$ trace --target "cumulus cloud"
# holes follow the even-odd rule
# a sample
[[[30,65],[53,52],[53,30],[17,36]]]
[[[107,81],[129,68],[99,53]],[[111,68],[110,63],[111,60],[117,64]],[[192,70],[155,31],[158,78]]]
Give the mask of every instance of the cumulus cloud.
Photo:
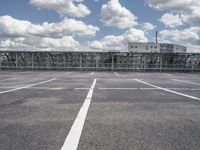
[[[196,44],[200,44],[200,28],[198,27],[193,28],[192,26],[192,28],[181,30],[176,29],[168,30],[162,30],[160,33],[163,39],[171,39],[173,41],[178,42],[182,41],[184,42]]]
[[[15,19],[9,16],[1,16],[0,19],[0,35],[6,37],[22,37],[33,36],[46,37],[50,37],[59,38],[67,35],[78,36],[95,36],[96,32],[99,31],[99,28],[95,26],[89,25],[87,25],[81,21],[78,21],[74,19],[70,19],[66,18],[62,21],[58,23],[48,23],[46,22],[42,24],[36,25],[38,24],[32,24],[31,22],[22,20]]]
[[[83,3],[82,5],[83,0],[30,0],[30,2],[31,4],[40,8],[56,11],[58,13],[63,16],[65,15],[75,17],[84,17],[90,14],[91,12]]]
[[[1,36],[0,43],[0,47],[3,48],[24,48],[28,49],[39,48],[60,48],[58,49],[65,48],[74,48],[79,45],[79,42],[74,39],[76,37],[91,37],[95,36],[97,31],[99,31],[99,28],[95,26],[90,25],[86,25],[84,22],[73,19],[64,18],[61,22],[55,23],[47,23],[47,22],[40,24],[33,24],[30,22],[25,20],[21,20],[15,19],[10,16],[1,16],[0,19],[0,38]]]
[[[194,10],[192,9],[200,6],[200,1],[198,0],[164,0],[166,1],[162,0],[146,0],[146,1],[149,5],[150,7],[160,10],[174,10],[182,12],[185,11],[183,12]]]
[[[75,41],[73,37],[69,36],[65,36],[59,39],[46,38],[42,38],[39,43],[39,46],[42,48],[50,48],[48,47],[53,48],[59,49],[72,48],[76,48],[79,44],[79,42]]]
[[[143,28],[148,31],[153,30],[154,30],[157,26],[147,22],[143,24]]]
[[[200,1],[198,0],[146,0],[146,1],[149,5],[149,6],[158,10],[164,10],[171,11],[180,15],[186,18],[184,18],[186,23],[193,25],[200,25],[200,20],[199,22],[200,16]]]
[[[0,43],[0,48],[18,48],[20,47],[23,48],[21,47],[26,48],[29,46],[23,42],[25,39],[26,38],[11,38],[13,39],[8,38],[10,39],[1,40]]]
[[[133,14],[129,11],[129,10],[122,6],[121,5],[118,0],[110,0],[108,3],[103,5],[101,9],[101,15],[100,13],[101,19],[101,20],[106,26],[115,27],[122,28],[120,29],[130,28],[136,25],[137,25],[137,21],[136,23],[137,17]]]
[[[75,47],[79,46],[79,42],[74,39],[74,38],[70,36],[66,36],[58,39],[51,38],[49,37],[39,38],[35,37],[19,38],[10,38],[3,40],[1,40],[0,44],[0,48],[4,48],[10,50],[30,50],[64,50],[68,50],[68,48],[77,48]]]
[[[161,17],[160,21],[164,24],[165,24],[165,26],[173,28],[179,27],[179,26],[183,25],[183,18],[179,15],[177,14],[175,15],[171,13],[166,13]]]
[[[102,39],[99,41],[93,41],[88,43],[90,48],[93,49],[103,50],[110,51],[127,51],[128,42],[147,42],[148,40],[145,36],[144,32],[141,30],[139,30],[131,28],[122,35],[117,36],[111,35],[106,36]]]

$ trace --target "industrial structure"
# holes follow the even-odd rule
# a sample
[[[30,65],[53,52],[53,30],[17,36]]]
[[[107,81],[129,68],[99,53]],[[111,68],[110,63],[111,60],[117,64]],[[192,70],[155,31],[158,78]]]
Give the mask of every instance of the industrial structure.
[[[129,42],[128,45],[128,50],[129,52],[142,53],[185,53],[187,52],[187,48],[184,46],[179,45],[175,44],[161,43],[143,43]]]
[[[200,54],[184,53],[146,53],[142,52],[138,53],[134,52],[54,52],[48,52],[40,51],[42,52],[20,51],[0,51],[0,70],[10,69],[14,69],[21,70],[19,69],[36,70],[98,70],[96,71],[104,70],[115,71],[113,70],[122,71],[200,71]]]

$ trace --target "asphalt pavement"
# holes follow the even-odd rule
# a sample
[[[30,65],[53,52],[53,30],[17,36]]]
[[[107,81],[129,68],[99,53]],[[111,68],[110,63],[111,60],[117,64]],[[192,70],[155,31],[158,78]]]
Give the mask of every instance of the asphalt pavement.
[[[117,72],[92,72],[43,71],[0,71],[0,150],[80,150],[200,150],[200,73],[151,73]]]

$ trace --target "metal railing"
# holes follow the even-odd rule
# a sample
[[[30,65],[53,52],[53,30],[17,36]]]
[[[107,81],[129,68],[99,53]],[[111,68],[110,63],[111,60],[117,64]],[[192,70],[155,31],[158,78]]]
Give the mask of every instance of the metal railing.
[[[166,71],[189,71],[191,72],[196,71],[200,71],[200,64],[153,64],[142,64],[130,63],[132,64],[126,63],[79,63],[73,63],[69,62],[61,63],[52,63],[46,64],[48,63],[29,62],[25,62],[27,63],[17,63],[19,64],[13,63],[2,63],[0,66],[0,70],[6,70],[10,69],[15,70],[84,70],[111,71],[135,71],[139,72],[146,71],[161,71],[159,72]]]

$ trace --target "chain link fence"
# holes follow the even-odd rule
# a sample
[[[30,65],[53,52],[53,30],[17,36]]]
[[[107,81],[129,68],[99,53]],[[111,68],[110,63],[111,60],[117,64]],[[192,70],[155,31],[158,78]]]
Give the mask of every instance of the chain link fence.
[[[187,53],[183,54],[175,54],[141,53],[114,53],[80,52],[0,52],[0,69],[3,70],[13,69],[14,70],[83,70],[106,71],[135,71],[139,72],[150,71],[160,71],[158,72],[167,71],[189,71],[193,72],[196,71],[200,71],[200,54],[191,54]]]

